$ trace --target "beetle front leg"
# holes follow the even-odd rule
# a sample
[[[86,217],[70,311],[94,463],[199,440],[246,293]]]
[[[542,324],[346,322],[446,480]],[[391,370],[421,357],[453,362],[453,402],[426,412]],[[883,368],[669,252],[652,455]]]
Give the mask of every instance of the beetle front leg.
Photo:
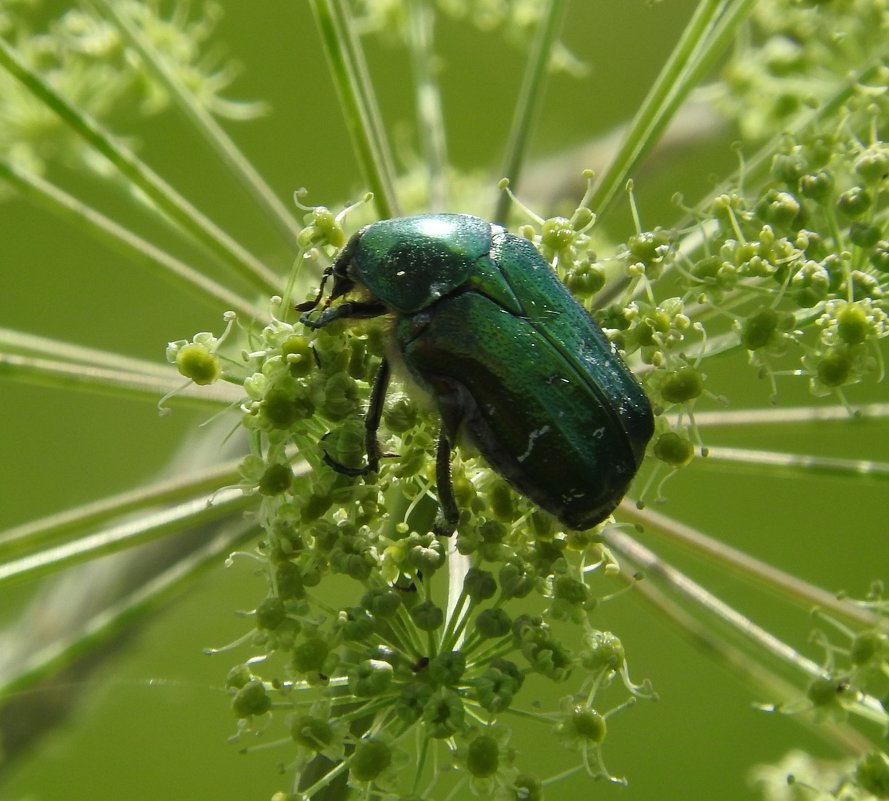
[[[436,535],[443,536],[452,536],[456,529],[459,518],[459,512],[454,495],[450,469],[451,444],[443,427],[439,435],[436,454],[436,481],[440,508],[433,525],[433,530]]]

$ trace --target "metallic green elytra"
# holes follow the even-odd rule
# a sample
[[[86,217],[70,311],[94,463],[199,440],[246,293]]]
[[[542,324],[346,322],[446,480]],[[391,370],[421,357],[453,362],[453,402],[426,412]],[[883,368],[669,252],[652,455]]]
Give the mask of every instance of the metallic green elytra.
[[[353,235],[324,274],[316,299],[298,306],[305,325],[318,329],[338,319],[392,315],[394,349],[415,381],[435,399],[442,418],[436,473],[442,513],[436,527],[440,533],[453,533],[459,516],[450,482],[450,451],[460,436],[467,437],[490,465],[519,491],[571,529],[584,530],[604,520],[619,503],[640,464],[653,431],[653,416],[647,396],[604,333],[563,285],[532,243],[478,217],[460,214],[432,214],[385,220],[366,226]],[[375,380],[366,421],[368,470],[378,470],[380,457],[377,433],[390,374],[389,362],[384,359]],[[335,279],[324,310],[313,320],[308,313],[320,303],[327,279]],[[357,289],[360,299],[329,303]]]

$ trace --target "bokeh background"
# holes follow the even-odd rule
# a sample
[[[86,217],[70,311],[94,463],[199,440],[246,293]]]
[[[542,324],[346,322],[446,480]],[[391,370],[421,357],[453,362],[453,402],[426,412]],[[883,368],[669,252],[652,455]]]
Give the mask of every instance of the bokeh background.
[[[243,562],[209,571],[146,622],[87,679],[62,689],[77,699],[74,711],[23,758],[0,770],[0,800],[265,799],[285,784],[275,767],[289,756],[286,747],[242,755],[226,740],[236,727],[222,686],[232,655],[206,656],[201,649],[231,642],[249,625],[235,610],[252,608],[263,595],[263,584]],[[575,777],[553,789],[551,798],[618,797],[630,801],[713,797],[729,801],[758,797],[746,782],[750,767],[800,745],[828,758],[837,754],[795,719],[756,711],[753,702],[766,700],[706,657],[630,592],[601,609],[600,627],[612,629],[624,640],[634,678],[650,677],[661,698],[614,717],[604,751],[608,768],[631,782],[625,790]],[[166,341],[221,328],[221,309],[179,295],[163,281],[130,265],[75,227],[25,203],[5,202],[0,213],[0,325],[161,362]],[[161,473],[184,436],[206,418],[202,413],[180,409],[162,418],[152,403],[5,380],[0,391],[0,529],[137,485]],[[889,578],[884,490],[867,481],[777,478],[762,470],[739,472],[697,462],[669,482],[663,511],[826,588],[862,596],[873,578]],[[225,125],[282,199],[307,186],[309,202],[333,206],[361,195],[363,188],[307,3],[226,1],[217,37],[245,69],[228,95],[268,101],[272,112],[255,122]],[[573,3],[562,39],[591,68],[587,77],[554,76],[531,148],[533,160],[553,157],[602,136],[633,113],[691,13],[691,0]],[[496,36],[443,21],[438,36],[445,67],[441,76],[451,160],[458,168],[488,175],[492,199],[526,52]],[[257,253],[267,253],[266,233],[241,192],[219,169],[203,144],[171,113],[133,130],[145,158],[183,193]],[[889,439],[884,427],[845,421],[831,424],[712,430],[712,443],[871,459],[884,459]],[[636,181],[644,226],[669,225],[675,215],[669,199],[676,190],[696,199],[737,164],[728,129]],[[795,609],[696,558],[647,540],[714,591],[803,650],[812,623],[806,609]],[[394,140],[412,143],[409,62],[397,49],[374,45],[369,52],[373,77]],[[730,399],[731,408],[767,407],[769,388],[738,355],[708,366],[708,386]],[[560,746],[540,728],[526,727],[512,742],[542,767]],[[0,623],[14,618],[37,586],[24,584],[0,595]],[[813,403],[801,381],[781,383],[781,404]],[[608,219],[616,237],[632,230],[628,207]],[[886,397],[885,385],[848,394],[857,403]],[[540,687],[542,705],[552,706],[554,687]],[[546,186],[528,185],[527,196],[546,197]],[[102,191],[86,184],[83,190],[102,203]],[[150,224],[135,216],[131,223],[150,233]],[[45,3],[47,15],[66,5]],[[721,407],[706,399],[698,409]]]

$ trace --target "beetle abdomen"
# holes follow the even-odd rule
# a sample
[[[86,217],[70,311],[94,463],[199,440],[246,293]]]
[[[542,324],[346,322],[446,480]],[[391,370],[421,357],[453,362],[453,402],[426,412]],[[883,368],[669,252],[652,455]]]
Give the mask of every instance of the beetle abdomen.
[[[405,362],[416,378],[435,396],[447,429],[460,424],[493,469],[501,474],[521,492],[573,529],[587,529],[604,519],[618,503],[637,469],[637,459],[625,431],[594,385],[578,376],[576,369],[551,342],[524,318],[517,318],[480,293],[466,292],[443,299],[424,313],[422,327],[405,318],[398,326],[402,336],[421,331],[407,342],[399,336]]]

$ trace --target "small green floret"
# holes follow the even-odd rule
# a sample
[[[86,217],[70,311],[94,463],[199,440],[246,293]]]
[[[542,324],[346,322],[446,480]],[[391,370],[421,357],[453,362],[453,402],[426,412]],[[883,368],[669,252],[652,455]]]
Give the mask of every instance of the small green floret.
[[[837,327],[837,332],[839,336],[846,344],[851,345],[862,343],[867,339],[870,328],[868,318],[864,309],[854,303],[847,303],[836,313]]]
[[[291,724],[291,736],[297,744],[317,752],[326,748],[333,743],[334,731],[328,722],[307,714],[295,716]]]
[[[315,357],[310,344],[306,337],[297,335],[290,335],[283,343],[281,347],[282,354],[290,367],[290,372],[293,377],[305,377],[315,368]]]
[[[293,478],[293,472],[289,465],[279,464],[273,464],[268,467],[260,479],[258,485],[259,492],[264,495],[271,496],[278,495],[288,490],[292,484]]]
[[[592,709],[578,707],[571,714],[568,721],[572,734],[583,740],[598,744],[603,742],[607,734],[607,726],[604,716]]]
[[[870,194],[864,187],[858,186],[854,186],[841,194],[837,200],[837,209],[845,216],[853,219],[861,216],[869,209],[872,204],[872,198]]]
[[[544,796],[542,783],[537,777],[522,774],[518,776],[513,783],[513,788],[515,801],[543,801]]]
[[[202,386],[212,384],[220,378],[222,373],[220,359],[203,344],[192,343],[185,345],[178,350],[175,363],[178,370],[183,376]]]
[[[272,702],[263,683],[258,680],[251,680],[238,690],[232,701],[232,709],[238,718],[242,719],[265,714],[271,707]]]
[[[423,601],[415,606],[410,612],[411,618],[416,626],[422,631],[433,631],[441,627],[444,621],[444,614],[443,610],[431,601]]]
[[[689,439],[675,432],[665,432],[656,439],[653,448],[653,452],[656,457],[670,466],[679,468],[688,465],[694,457],[695,447]]]
[[[328,641],[320,637],[311,637],[298,644],[293,651],[292,663],[295,670],[302,673],[318,673],[322,671],[329,652]]]
[[[487,600],[494,596],[497,590],[497,586],[496,581],[490,572],[476,567],[471,567],[468,570],[464,579],[463,589],[469,597],[476,601],[482,601]]]
[[[889,798],[889,758],[883,753],[879,751],[872,751],[860,759],[855,769],[855,779],[861,788],[875,797],[882,799]]]
[[[828,171],[823,169],[802,176],[799,181],[799,185],[800,193],[804,196],[811,199],[816,200],[823,198],[829,194],[833,187],[834,182],[832,174]]]
[[[349,674],[348,683],[350,692],[361,698],[371,698],[379,696],[386,692],[392,683],[394,675],[394,668],[388,661],[374,659],[367,659],[359,663]]]
[[[850,649],[850,657],[853,663],[858,666],[866,665],[877,659],[884,658],[889,652],[889,641],[885,635],[874,631],[867,631],[859,634],[853,639]]]
[[[510,632],[511,626],[511,620],[508,614],[501,608],[486,609],[481,611],[476,618],[475,627],[476,632],[484,639],[491,639],[505,636]]]
[[[744,347],[752,351],[764,348],[775,343],[783,331],[789,330],[793,324],[793,314],[783,314],[771,308],[765,308],[754,313],[744,321],[741,332],[741,341]]]
[[[268,597],[257,608],[255,613],[256,617],[256,623],[258,628],[270,630],[276,629],[286,618],[286,609],[282,600],[277,597]]]
[[[460,681],[466,669],[466,655],[461,651],[449,651],[438,655],[431,660],[428,666],[430,678],[439,685],[455,685]]]
[[[689,365],[676,370],[668,372],[664,377],[660,389],[664,400],[670,403],[683,403],[699,397],[703,391],[703,379],[699,370]]]
[[[834,677],[820,677],[813,680],[807,689],[806,696],[816,709],[830,707],[838,704],[841,697],[845,690],[845,684]]]
[[[362,740],[357,744],[355,751],[350,762],[350,774],[352,779],[361,782],[367,782],[372,781],[378,777],[388,768],[392,761],[392,751],[389,745],[379,738],[370,737]]]
[[[442,739],[450,737],[462,729],[464,725],[465,713],[463,703],[459,695],[453,690],[446,688],[442,688],[428,699],[423,708],[422,719],[427,733],[433,738]]]
[[[839,387],[846,383],[851,372],[852,362],[849,356],[844,349],[832,349],[823,354],[816,364],[817,376],[820,382],[827,387]]]
[[[500,754],[500,748],[495,738],[485,734],[475,737],[469,744],[466,757],[466,768],[474,777],[485,778],[495,775],[499,766]]]

